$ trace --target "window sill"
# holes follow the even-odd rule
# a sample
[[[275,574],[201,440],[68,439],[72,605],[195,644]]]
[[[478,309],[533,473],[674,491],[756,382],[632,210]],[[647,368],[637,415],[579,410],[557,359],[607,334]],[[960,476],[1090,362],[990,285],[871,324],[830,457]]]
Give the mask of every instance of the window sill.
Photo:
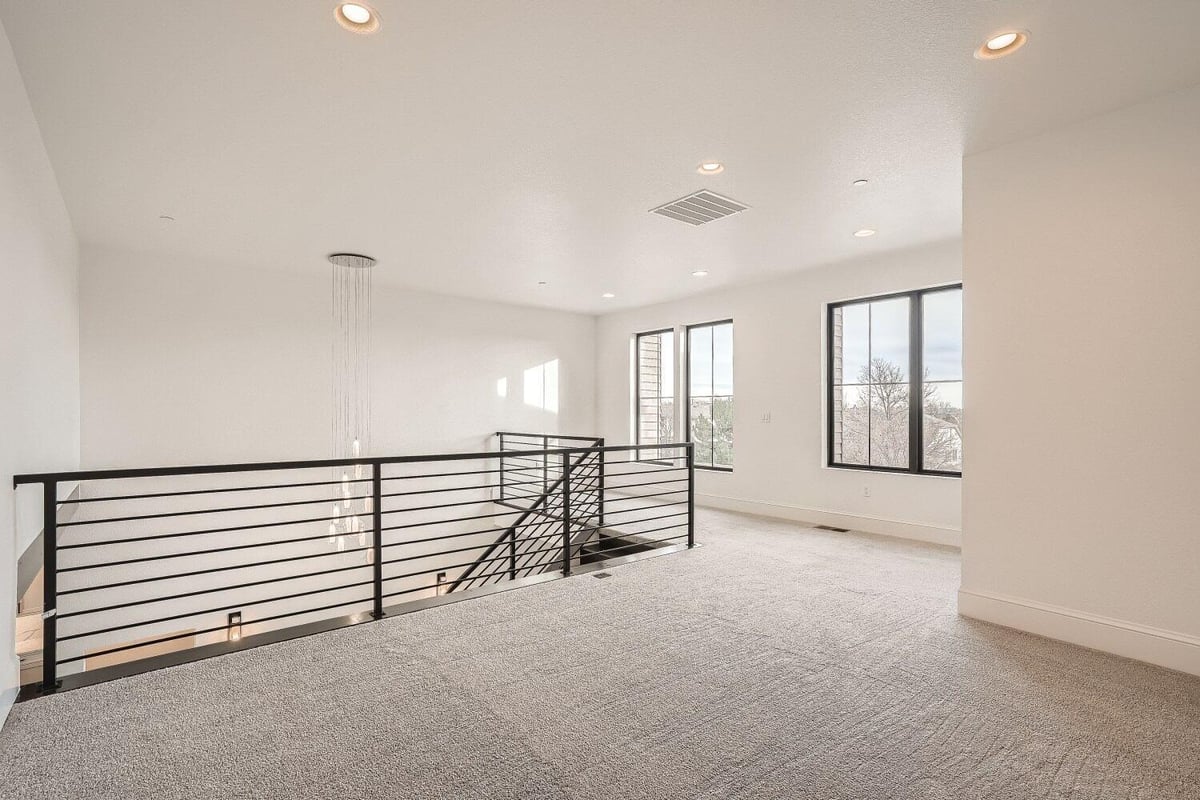
[[[730,467],[710,466],[705,465],[694,465],[694,469],[708,472],[721,473],[732,473],[734,468]]]
[[[826,464],[822,467],[829,470],[853,472],[926,478],[938,478],[956,480],[961,480],[962,473],[927,471],[914,471],[899,468],[873,467],[865,465],[848,465]]]

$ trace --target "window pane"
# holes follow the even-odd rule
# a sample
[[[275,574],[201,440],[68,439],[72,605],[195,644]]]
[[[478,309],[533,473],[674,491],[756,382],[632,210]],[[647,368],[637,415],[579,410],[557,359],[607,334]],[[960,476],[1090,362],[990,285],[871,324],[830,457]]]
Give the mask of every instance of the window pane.
[[[867,365],[869,357],[869,304],[864,303],[835,309],[834,324],[834,345],[835,349],[834,372],[834,384],[868,383]]]
[[[712,410],[714,430],[713,435],[713,454],[712,459],[714,465],[732,468],[733,464],[733,400],[731,396],[713,398]]]
[[[652,444],[672,441],[674,434],[674,404],[673,400],[674,380],[673,360],[674,356],[673,331],[637,336],[637,378],[638,382],[637,437],[639,444]]]
[[[695,463],[701,465],[711,465],[713,461],[712,408],[712,400],[708,397],[691,399],[690,412],[691,438],[695,445],[694,456]]]
[[[929,381],[962,380],[962,289],[931,292],[923,296],[923,366],[925,379]]]
[[[923,448],[923,468],[931,470],[962,472],[962,381],[935,383],[924,383]]]
[[[874,466],[909,467],[909,388],[907,384],[880,384],[870,386],[870,464]]]
[[[870,303],[870,323],[871,383],[897,383],[907,381],[909,368],[909,316],[910,300],[906,297]]]
[[[695,396],[711,396],[713,392],[712,352],[713,344],[713,327],[703,327],[690,330],[688,344],[689,357],[690,395]]]
[[[864,386],[849,386],[838,389],[834,399],[834,462],[839,463],[868,465],[868,388]]]
[[[721,396],[731,396],[733,392],[733,325],[728,323],[712,327],[713,347],[713,394]]]

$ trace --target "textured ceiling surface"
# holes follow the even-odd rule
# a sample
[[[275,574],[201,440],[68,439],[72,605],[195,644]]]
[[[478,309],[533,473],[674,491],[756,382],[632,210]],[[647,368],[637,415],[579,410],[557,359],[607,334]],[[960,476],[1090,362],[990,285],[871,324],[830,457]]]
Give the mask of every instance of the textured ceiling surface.
[[[322,268],[328,252],[363,251],[380,259],[378,280],[448,293],[595,312],[958,236],[961,228],[961,156],[1200,81],[1200,2],[1103,0],[793,0],[789,2],[563,2],[378,0],[383,29],[368,37],[339,28],[327,0],[281,0],[125,3],[0,0],[0,11],[81,242],[299,271]],[[647,211],[700,189],[708,189],[751,206],[743,213],[695,227]],[[1009,58],[984,63],[971,56],[981,40],[1010,27],[1030,30],[1030,44]],[[727,170],[709,178],[694,171],[703,159],[720,159]],[[865,226],[879,231],[872,239],[851,236]]]

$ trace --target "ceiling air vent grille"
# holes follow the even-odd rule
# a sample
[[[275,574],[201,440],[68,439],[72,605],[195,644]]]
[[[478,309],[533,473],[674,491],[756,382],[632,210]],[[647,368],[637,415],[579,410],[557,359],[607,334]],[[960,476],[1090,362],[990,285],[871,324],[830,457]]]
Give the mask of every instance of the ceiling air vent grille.
[[[701,225],[745,210],[749,207],[731,199],[706,190],[702,190],[650,210],[650,212],[685,222],[692,225]]]

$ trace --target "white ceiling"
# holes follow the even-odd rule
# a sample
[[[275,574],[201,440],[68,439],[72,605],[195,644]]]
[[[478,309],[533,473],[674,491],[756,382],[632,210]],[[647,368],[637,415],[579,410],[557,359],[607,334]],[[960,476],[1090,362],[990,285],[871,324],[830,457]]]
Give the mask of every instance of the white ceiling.
[[[297,270],[321,264],[329,251],[358,250],[380,259],[376,279],[455,294],[597,312],[960,235],[961,155],[1200,81],[1200,3],[1195,0],[864,0],[523,2],[519,0],[377,0],[384,27],[373,37],[351,34],[334,23],[333,0],[228,0],[128,2],[0,0],[0,10],[81,242]],[[747,211],[697,228],[646,211],[703,187],[751,205]],[[971,55],[985,37],[1013,27],[1031,31],[1030,44],[1010,58],[983,63]],[[728,165],[719,177],[699,177],[696,164],[713,157]],[[851,236],[862,226],[879,229],[872,239]]]

